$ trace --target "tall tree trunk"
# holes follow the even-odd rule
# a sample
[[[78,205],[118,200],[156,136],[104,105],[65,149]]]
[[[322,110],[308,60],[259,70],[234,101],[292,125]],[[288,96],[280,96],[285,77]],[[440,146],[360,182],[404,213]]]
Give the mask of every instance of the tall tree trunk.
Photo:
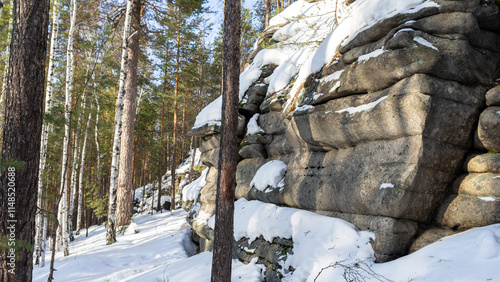
[[[4,117],[6,105],[5,107],[5,105],[7,80],[8,79],[10,62],[10,46],[12,34],[10,31],[8,34],[7,42],[9,43],[6,47],[5,53],[7,58],[7,61],[5,65],[5,69],[3,73],[2,82],[2,86],[0,90],[0,146],[0,152],[2,147],[3,133],[3,128],[5,120],[5,115]],[[12,30],[13,19],[13,15],[12,15],[10,20],[9,19],[8,30]],[[13,14],[13,9],[15,8],[12,8],[12,14]],[[0,14],[1,16],[1,11]]]
[[[177,134],[177,119],[178,103],[177,101],[178,97],[179,79],[180,57],[180,33],[177,29],[177,35],[176,42],[177,46],[176,59],[176,70],[174,92],[174,105],[173,128],[173,140],[171,166],[171,211],[175,210],[175,180],[176,172],[175,174],[176,166],[176,156]]]
[[[46,248],[47,232],[47,223],[48,219],[47,215],[44,215],[43,218],[42,236],[40,242],[41,246],[40,247],[40,267],[44,267],[45,265],[45,252]]]
[[[94,136],[96,147],[96,181],[97,185],[101,186],[101,173],[102,175],[101,166],[101,156],[99,138],[98,139],[99,133],[98,126],[99,122],[100,110],[100,104],[96,89],[95,87],[93,93],[96,105],[96,117],[94,131]]]
[[[52,109],[53,101],[52,97],[53,89],[54,71],[55,67],[54,62],[57,42],[59,21],[59,7],[58,0],[54,0],[53,5],[52,27],[49,54],[47,85],[45,97],[45,114],[50,114]],[[43,183],[43,177],[46,163],[47,147],[49,132],[51,132],[52,125],[44,121],[42,129],[39,170],[37,206],[41,208],[42,202],[42,195],[44,186]],[[36,224],[36,253],[35,264],[39,264],[40,257],[42,254],[42,234],[46,230],[41,231],[42,225],[42,213],[40,210],[37,215]]]
[[[42,113],[47,45],[49,9],[49,0],[29,0],[21,1],[15,0],[13,7],[13,20],[12,41],[10,45],[9,74],[7,79],[5,111],[5,124],[3,130],[2,150],[1,161],[6,167],[2,166],[0,178],[0,231],[0,238],[9,238],[8,242],[9,248],[1,248],[0,253],[0,281],[13,281],[32,282],[33,256],[33,249],[26,246],[34,245],[37,190],[40,150],[40,142],[43,118]],[[9,161],[25,164],[23,168],[18,165],[9,165]],[[15,253],[10,251],[16,249]]]
[[[87,145],[88,135],[90,128],[90,122],[92,117],[91,112],[89,112],[87,120],[82,147],[81,160],[80,166],[79,181],[78,201],[77,202],[77,213],[76,234],[78,235],[82,227],[81,222],[82,224],[83,206],[83,195],[84,191],[83,184],[85,161]]]
[[[231,282],[232,243],[234,239],[233,232],[234,191],[236,180],[236,171],[238,151],[237,129],[238,115],[239,93],[240,45],[239,45],[241,30],[240,25],[241,3],[239,0],[226,0],[224,8],[223,63],[223,83],[222,106],[221,145],[219,157],[215,221],[214,246],[211,282]]]
[[[265,15],[264,28],[270,27],[269,26],[270,17],[271,11],[271,0],[264,0],[265,8]]]
[[[112,160],[110,177],[109,198],[108,221],[106,236],[106,244],[111,244],[116,242],[116,207],[117,203],[118,171],[122,129],[122,123],[123,99],[125,92],[125,83],[127,76],[128,66],[128,41],[130,33],[130,26],[133,0],[127,0],[126,17],[125,15],[124,31],[122,41],[122,51],[118,98],[116,109],[114,134]]]
[[[123,110],[121,143],[118,176],[117,201],[117,219],[116,226],[129,225],[133,209],[133,156],[134,134],[134,129],[136,109],[137,85],[137,69],[139,53],[139,48],[141,12],[141,0],[133,0],[131,24],[131,30],[132,34],[129,39],[128,48],[128,70],[125,83],[125,90]]]
[[[157,203],[156,210],[157,212],[162,210],[161,207],[161,188],[163,172],[162,174],[160,169],[159,171],[158,174],[158,181],[159,185],[158,186],[158,192]]]
[[[79,167],[78,158],[80,153],[79,138],[79,134],[81,126],[81,118],[83,113],[79,115],[77,123],[77,128],[74,137],[73,161],[72,165],[71,178],[70,186],[71,188],[68,219],[68,225],[69,237],[70,241],[74,241],[73,228],[74,203],[74,199],[77,192],[77,175]],[[86,95],[84,92],[83,97],[82,107],[85,112],[86,106]]]
[[[64,254],[65,256],[69,255],[68,239],[69,235],[68,230],[68,209],[67,205],[68,195],[67,173],[69,145],[71,116],[71,106],[73,86],[74,66],[74,45],[73,41],[75,32],[77,5],[76,0],[71,0],[70,5],[70,27],[68,35],[67,53],[66,72],[65,103],[64,111],[65,119],[65,134],[63,144],[63,156],[61,170],[61,190],[63,193],[60,208],[62,212],[61,219],[61,229]]]

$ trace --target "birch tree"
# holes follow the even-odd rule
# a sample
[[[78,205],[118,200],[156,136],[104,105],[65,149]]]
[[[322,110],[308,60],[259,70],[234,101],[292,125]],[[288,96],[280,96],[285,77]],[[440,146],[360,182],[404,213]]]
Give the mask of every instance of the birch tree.
[[[55,66],[54,61],[55,57],[57,40],[59,27],[59,5],[58,0],[54,0],[53,4],[52,19],[51,38],[49,50],[49,60],[48,67],[47,84],[45,98],[45,115],[50,114],[52,109],[53,103],[52,97],[53,93],[54,74]],[[37,206],[39,209],[42,205],[42,198],[44,185],[43,180],[44,171],[45,171],[47,151],[47,145],[49,134],[52,129],[52,124],[48,123],[45,120],[42,127],[42,132],[40,154],[39,174],[38,179],[38,189]],[[42,213],[38,211],[36,222],[36,241],[35,246],[37,247],[36,251],[35,264],[39,264],[40,257],[44,251],[42,248],[42,234],[45,230],[42,233]]]
[[[63,154],[61,170],[61,185],[60,190],[62,193],[62,198],[60,202],[59,208],[62,212],[61,218],[62,222],[61,227],[64,254],[65,256],[69,255],[68,241],[69,237],[68,228],[68,187],[66,178],[68,162],[68,154],[70,133],[71,113],[71,104],[73,87],[74,65],[74,45],[73,40],[75,31],[76,21],[77,5],[76,0],[71,0],[70,5],[70,27],[68,35],[66,71],[65,103],[64,109],[65,121],[65,133],[63,141]]]
[[[117,184],[121,136],[122,130],[122,122],[123,100],[125,89],[125,82],[127,74],[128,56],[128,41],[130,34],[130,25],[133,0],[127,0],[127,4],[122,43],[122,50],[118,97],[115,116],[115,123],[113,143],[113,149],[111,166],[109,196],[108,220],[106,236],[106,244],[111,244],[116,242],[116,208],[117,190],[118,182]]]
[[[68,227],[69,237],[70,241],[74,241],[73,228],[74,200],[76,193],[77,176],[77,172],[79,168],[78,157],[80,152],[79,141],[79,133],[81,125],[81,118],[83,113],[79,115],[77,123],[77,128],[74,137],[73,160],[72,166],[70,187],[71,187],[70,193],[69,206],[68,223]],[[84,112],[86,108],[86,94],[84,90],[82,106]],[[88,76],[88,71],[87,74]]]
[[[84,180],[84,173],[85,161],[87,145],[88,135],[90,128],[91,117],[92,117],[91,113],[89,112],[85,129],[84,137],[82,147],[81,160],[80,167],[78,191],[77,210],[77,215],[76,234],[78,235],[81,228],[82,228],[81,221],[83,213],[83,195],[84,191],[83,187],[84,183],[83,178]]]

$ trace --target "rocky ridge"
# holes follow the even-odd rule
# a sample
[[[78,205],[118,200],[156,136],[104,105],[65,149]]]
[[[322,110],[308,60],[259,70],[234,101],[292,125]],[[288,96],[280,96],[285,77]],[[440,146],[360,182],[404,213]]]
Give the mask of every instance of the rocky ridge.
[[[434,0],[430,5],[383,19],[359,32],[346,44],[341,46],[337,55],[318,72],[311,73],[303,83],[295,76],[287,86],[278,91],[269,92],[269,78],[280,66],[273,64],[264,65],[259,75],[245,92],[240,103],[239,134],[242,140],[237,175],[236,199],[243,198],[303,209],[349,221],[360,229],[373,231],[377,237],[372,244],[378,261],[387,261],[418,249],[444,236],[471,228],[500,222],[500,87],[496,86],[500,73],[500,13],[498,4],[469,0],[458,1]],[[210,250],[213,233],[208,220],[215,210],[215,196],[220,137],[218,123],[210,123],[191,129],[190,135],[201,137],[202,162],[211,168],[198,200],[191,205],[191,223],[202,250]],[[287,238],[277,238],[272,242],[258,239],[246,247],[244,240],[236,242],[235,255],[246,262],[257,256],[268,267],[268,281],[279,280],[279,258],[293,251]],[[283,187],[270,187],[262,191],[250,184],[259,167],[272,160],[282,160],[287,166]],[[274,33],[279,27],[267,28],[250,59],[254,59],[263,46],[276,43]],[[247,135],[248,122],[254,116],[262,131]]]

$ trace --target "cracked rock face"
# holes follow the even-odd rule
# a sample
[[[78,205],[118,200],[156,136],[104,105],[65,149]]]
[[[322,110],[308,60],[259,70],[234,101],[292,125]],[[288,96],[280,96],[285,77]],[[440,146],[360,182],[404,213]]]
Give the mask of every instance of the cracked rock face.
[[[256,112],[260,114],[257,122],[264,132],[252,137],[240,132],[242,143],[237,171],[236,197],[256,200],[313,211],[324,215],[338,217],[353,223],[360,229],[373,231],[376,235],[373,245],[378,261],[386,261],[405,254],[416,237],[434,224],[433,232],[423,232],[424,239],[417,240],[412,251],[457,230],[500,222],[500,173],[497,154],[500,149],[500,103],[498,87],[494,88],[496,80],[500,77],[500,14],[497,4],[484,5],[476,1],[452,1],[438,0],[439,7],[429,7],[410,14],[399,14],[381,21],[360,33],[341,49],[335,60],[310,76],[302,86],[300,97],[286,91],[290,89],[268,94],[265,79],[253,83],[243,98],[240,112],[247,122]],[[281,160],[288,166],[282,189],[259,190],[249,185],[257,170],[270,160]],[[193,134],[203,137],[202,145],[203,159],[207,165],[216,166],[218,131],[208,127],[205,132],[199,129]],[[277,66],[269,66],[265,70],[267,77]]]

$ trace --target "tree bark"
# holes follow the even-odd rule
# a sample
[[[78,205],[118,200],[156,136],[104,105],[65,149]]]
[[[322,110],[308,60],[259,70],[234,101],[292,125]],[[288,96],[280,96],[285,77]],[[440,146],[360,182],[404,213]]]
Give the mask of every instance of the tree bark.
[[[238,121],[239,87],[240,53],[240,40],[241,30],[240,26],[241,2],[238,0],[226,0],[224,8],[223,58],[223,83],[222,106],[221,145],[219,156],[216,205],[215,224],[214,245],[211,282],[231,282],[232,247],[234,239],[233,232],[234,192],[236,181],[236,170],[238,155],[237,125]]]
[[[134,129],[136,109],[137,85],[137,69],[139,53],[139,48],[141,12],[141,0],[133,0],[131,24],[131,35],[128,45],[128,70],[125,83],[125,88],[124,103],[122,121],[122,128],[121,143],[118,176],[117,201],[117,226],[129,225],[133,209],[133,161]]]
[[[270,27],[269,26],[270,17],[271,11],[271,0],[264,0],[265,8],[265,15],[264,28]]]
[[[85,163],[87,145],[88,135],[89,129],[90,131],[91,112],[89,112],[87,120],[82,147],[81,159],[80,168],[79,179],[79,183],[78,187],[79,189],[78,194],[77,209],[77,213],[76,234],[78,235],[80,230],[82,227],[83,204],[83,192],[84,194],[83,182]]]
[[[0,109],[0,152],[2,147],[3,133],[3,129],[5,117],[4,115],[5,113],[5,106],[3,107],[1,106],[5,105],[6,91],[7,81],[9,73],[10,57],[10,45],[12,33],[9,32],[8,35],[7,41],[10,44],[6,46],[6,48],[5,53],[7,57],[7,60],[5,70],[3,74],[1,91],[0,96]],[[12,15],[8,25],[9,30],[12,30],[13,19]],[[14,9],[15,8],[12,8],[12,14]]]
[[[65,256],[69,255],[69,251],[68,242],[69,238],[68,227],[68,204],[67,202],[68,198],[67,175],[68,157],[70,133],[72,93],[73,89],[74,65],[74,45],[73,41],[76,24],[76,17],[77,7],[76,0],[72,0],[70,3],[70,29],[68,35],[67,53],[66,72],[65,103],[64,111],[65,119],[65,134],[63,144],[63,154],[61,174],[61,189],[63,192],[60,208],[62,212],[61,219],[61,228],[63,248]]]
[[[125,84],[128,68],[128,44],[130,33],[130,25],[132,10],[132,6],[133,0],[127,0],[126,17],[125,15],[124,31],[122,41],[122,49],[121,66],[119,82],[119,88],[116,112],[115,117],[115,123],[113,145],[113,149],[110,178],[109,197],[108,220],[106,238],[106,244],[111,244],[116,242],[116,220],[117,190],[118,182],[117,184],[118,170],[122,129],[123,98],[125,93]]]
[[[43,117],[42,117],[47,45],[49,9],[49,0],[33,0],[19,1],[15,0],[13,7],[13,22],[12,39],[10,47],[9,72],[6,89],[5,123],[3,133],[1,162],[13,161],[24,163],[24,168],[9,166],[2,168],[0,180],[0,238],[8,240],[7,247],[0,250],[0,281],[32,281],[33,257],[33,250],[29,246],[34,244],[38,172],[39,168],[40,144]]]
[[[177,121],[178,101],[177,103],[178,96],[179,80],[180,58],[180,33],[177,29],[177,35],[176,42],[177,46],[176,59],[176,70],[174,92],[174,105],[173,128],[173,138],[171,166],[171,205],[170,207],[171,211],[175,210],[175,190],[176,192],[175,186],[176,156],[177,134]]]
[[[54,71],[55,67],[54,63],[58,33],[59,19],[59,7],[58,0],[54,0],[53,5],[53,10],[51,38],[50,44],[48,70],[46,94],[45,95],[45,115],[50,114],[53,104],[52,94],[53,92],[53,87]],[[48,137],[53,125],[44,121],[42,129],[39,170],[38,183],[38,188],[37,207],[42,207],[42,195],[44,186],[43,177],[46,163],[47,147]],[[38,210],[36,222],[36,240],[35,244],[36,248],[36,253],[35,264],[39,264],[40,257],[43,251],[41,248],[42,246],[42,234],[45,230],[42,231],[42,212]]]

